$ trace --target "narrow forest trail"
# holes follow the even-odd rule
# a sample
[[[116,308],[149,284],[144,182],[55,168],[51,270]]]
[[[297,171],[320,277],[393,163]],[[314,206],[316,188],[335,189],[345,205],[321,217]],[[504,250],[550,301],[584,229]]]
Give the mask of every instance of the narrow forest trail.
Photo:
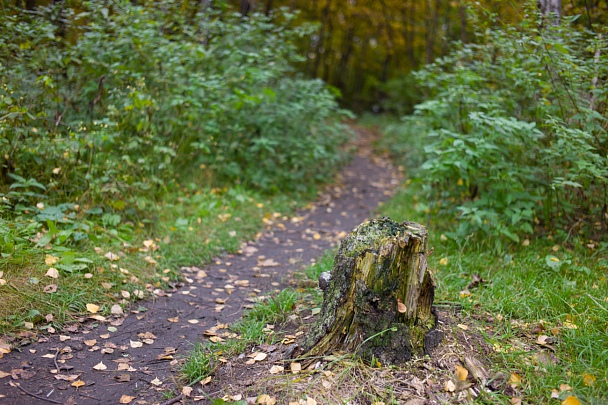
[[[351,163],[344,167],[334,183],[326,188],[317,201],[291,218],[272,217],[267,220],[267,228],[256,241],[244,243],[239,254],[226,254],[206,266],[182,268],[185,282],[173,291],[158,292],[153,300],[136,303],[128,316],[109,318],[105,321],[89,320],[69,327],[60,333],[42,338],[38,342],[22,347],[20,352],[16,350],[0,359],[0,371],[11,374],[0,379],[0,404],[118,404],[123,395],[134,397],[131,404],[157,404],[167,399],[162,395],[176,387],[179,367],[176,359],[185,356],[195,342],[205,339],[204,331],[219,324],[229,324],[238,319],[254,297],[285,288],[288,274],[312,262],[327,249],[335,245],[346,233],[371,216],[378,204],[388,198],[402,179],[389,161],[371,153],[372,134],[361,129],[355,129],[358,135],[356,143],[357,150]],[[74,381],[82,382],[80,387],[75,387]]]

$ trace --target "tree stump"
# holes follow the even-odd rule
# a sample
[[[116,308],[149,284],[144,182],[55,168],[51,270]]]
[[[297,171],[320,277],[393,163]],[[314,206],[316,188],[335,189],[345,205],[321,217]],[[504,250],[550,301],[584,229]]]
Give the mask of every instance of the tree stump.
[[[339,351],[356,353],[369,360],[375,360],[383,364],[403,364],[415,355],[430,354],[442,339],[442,333],[435,329],[437,318],[432,307],[435,284],[426,262],[427,244],[427,231],[424,226],[411,222],[398,223],[387,218],[380,218],[361,224],[342,240],[331,274],[323,273],[319,279],[321,288],[324,289],[324,300],[321,312],[302,347],[305,357],[320,356]]]

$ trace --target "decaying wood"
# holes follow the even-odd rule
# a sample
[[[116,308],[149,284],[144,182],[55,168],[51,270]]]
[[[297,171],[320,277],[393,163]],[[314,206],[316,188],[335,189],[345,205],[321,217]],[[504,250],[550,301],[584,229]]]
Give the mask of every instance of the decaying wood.
[[[318,318],[302,348],[307,358],[339,351],[357,353],[368,359],[374,359],[383,364],[402,364],[416,355],[429,354],[441,342],[442,334],[435,329],[436,317],[432,307],[435,284],[426,263],[427,243],[427,231],[424,226],[411,222],[398,223],[387,218],[382,218],[362,223],[342,241],[330,276],[324,274],[320,283],[324,290],[324,303]]]

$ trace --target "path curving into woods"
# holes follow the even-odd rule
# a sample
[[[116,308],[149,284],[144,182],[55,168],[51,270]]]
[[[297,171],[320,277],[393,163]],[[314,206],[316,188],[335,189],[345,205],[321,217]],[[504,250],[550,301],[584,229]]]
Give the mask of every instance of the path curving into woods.
[[[104,322],[92,321],[70,326],[60,333],[46,336],[3,357],[0,361],[0,371],[10,374],[0,379],[0,404],[13,405],[57,403],[85,405],[118,404],[122,396],[132,397],[131,404],[160,404],[168,399],[162,395],[178,386],[179,367],[178,359],[186,355],[194,343],[204,338],[203,332],[218,324],[229,324],[239,319],[244,309],[251,304],[251,298],[286,287],[287,275],[312,262],[327,249],[337,244],[343,236],[372,215],[379,203],[389,198],[401,181],[399,174],[389,161],[371,153],[372,134],[356,127],[358,138],[355,143],[357,150],[350,164],[344,167],[332,185],[328,186],[316,201],[290,218],[270,218],[267,227],[257,240],[244,243],[239,254],[227,254],[204,266],[183,268],[184,280],[176,289],[158,293],[153,300],[136,302],[127,317],[111,318]]]

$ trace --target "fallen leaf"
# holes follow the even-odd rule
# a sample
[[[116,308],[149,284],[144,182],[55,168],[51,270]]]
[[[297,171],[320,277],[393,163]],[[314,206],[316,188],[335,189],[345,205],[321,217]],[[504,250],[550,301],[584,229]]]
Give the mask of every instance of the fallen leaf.
[[[71,337],[69,336],[64,335],[60,335],[59,338],[61,342],[63,342],[71,339]]]
[[[81,380],[77,380],[77,381],[72,382],[71,386],[78,388],[83,386],[87,384],[85,382]]]
[[[509,381],[508,381],[510,385],[514,388],[520,385],[521,383],[521,376],[520,376],[517,374],[512,372],[510,375]]]
[[[159,386],[163,384],[163,382],[156,377],[156,378],[151,381],[150,383],[156,386]]]
[[[447,392],[454,392],[456,388],[456,386],[454,382],[450,380],[447,380],[444,384],[444,390]]]
[[[49,254],[48,253],[45,257],[45,264],[49,266],[51,266],[56,263],[59,259],[59,258]]]
[[[522,405],[522,398],[512,397],[510,401],[512,405]]]
[[[465,330],[469,330],[469,327],[467,325],[461,324],[456,325],[461,329],[467,331]]]
[[[572,329],[578,329],[578,326],[572,322],[568,321],[565,321],[563,325],[565,327],[563,328]]]
[[[80,375],[80,374],[71,375],[57,374],[54,377],[55,379],[65,381],[73,381],[77,380]]]
[[[262,352],[259,352],[253,359],[256,361],[262,361],[267,358],[267,354]]]
[[[111,307],[111,313],[115,315],[121,315],[124,313],[122,308],[120,305],[116,304]]]
[[[258,263],[258,266],[263,267],[272,267],[279,266],[279,263],[270,258],[271,259],[266,259]]]
[[[301,370],[301,364],[297,362],[292,362],[290,365],[290,369],[293,374],[296,374],[300,372]]]
[[[317,401],[313,398],[309,396],[307,396],[306,401],[306,405],[317,405]],[[384,405],[383,402],[382,405]]]
[[[130,344],[131,348],[139,348],[143,346],[143,343],[139,341],[134,341],[130,340]]]
[[[455,375],[458,380],[462,381],[466,381],[466,380],[468,376],[468,371],[466,368],[459,365],[457,365],[456,368]]]
[[[273,365],[270,370],[269,373],[272,374],[278,374],[283,372],[284,371],[284,367],[283,366]]]
[[[200,384],[204,386],[205,385],[212,381],[210,380],[212,379],[211,376],[208,376],[202,380],[201,380]]]
[[[595,385],[597,378],[593,375],[587,373],[583,373],[583,382],[585,386],[591,386]]]
[[[52,284],[45,286],[43,290],[44,293],[53,293],[57,291],[57,285],[53,284]]]
[[[193,324],[198,324],[199,322],[199,320],[195,319],[191,319],[187,321],[188,323]]]
[[[50,267],[45,274],[45,276],[56,279],[58,278],[59,274],[58,270],[56,268]]]
[[[168,318],[167,320],[170,322],[175,323],[179,322],[179,318],[177,317],[173,317],[175,318]]]
[[[256,404],[265,405],[274,405],[276,404],[276,400],[274,397],[270,397],[270,396],[266,394],[259,395],[256,401]]]
[[[565,399],[562,403],[562,405],[582,405],[581,401],[575,396],[571,395],[566,398]]]
[[[120,399],[119,398],[119,403],[122,404],[128,404],[136,398],[135,396],[122,395]]]
[[[440,264],[444,266],[446,266],[448,263],[448,258],[444,258],[446,257],[440,259]]]
[[[98,312],[100,307],[98,305],[94,304],[86,304],[86,308],[89,312],[94,314]]]
[[[191,397],[190,396],[193,390],[193,388],[188,386],[186,386],[182,388],[182,392],[183,396],[187,397]]]
[[[107,252],[104,256],[106,258],[111,261],[115,261],[119,260],[119,256],[111,252]]]
[[[107,369],[107,366],[102,362],[99,363],[92,368],[96,370],[102,371]]]
[[[4,378],[11,375],[10,373],[5,373],[7,372],[0,371],[0,379]]]

